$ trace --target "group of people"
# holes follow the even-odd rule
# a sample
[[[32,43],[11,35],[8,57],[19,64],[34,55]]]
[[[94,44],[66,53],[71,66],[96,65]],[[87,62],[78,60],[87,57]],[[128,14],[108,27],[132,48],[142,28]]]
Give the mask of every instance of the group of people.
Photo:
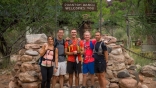
[[[64,75],[68,73],[69,75],[69,88],[72,88],[73,84],[73,78],[75,75],[75,84],[76,88],[79,88],[79,75],[82,71],[83,75],[83,81],[82,88],[85,88],[86,86],[87,75],[90,74],[91,76],[91,84],[92,84],[91,88],[94,88],[94,76],[96,75],[98,78],[100,86],[100,88],[106,88],[106,80],[105,78],[106,68],[108,60],[108,55],[107,48],[104,42],[101,37],[102,37],[101,33],[100,32],[96,32],[95,35],[95,39],[90,39],[91,37],[91,35],[89,31],[86,31],[84,34],[84,40],[81,40],[77,38],[77,31],[76,29],[72,29],[71,32],[71,37],[68,39],[63,39],[64,35],[64,31],[63,29],[59,29],[57,33],[57,38],[53,38],[52,36],[48,36],[47,39],[47,43],[45,43],[42,47],[39,52],[40,54],[43,58],[41,64],[41,71],[42,77],[41,88],[50,88],[51,79],[52,77],[52,88],[54,88],[56,83],[56,78],[59,77],[59,79],[60,87],[63,88],[64,83]]]

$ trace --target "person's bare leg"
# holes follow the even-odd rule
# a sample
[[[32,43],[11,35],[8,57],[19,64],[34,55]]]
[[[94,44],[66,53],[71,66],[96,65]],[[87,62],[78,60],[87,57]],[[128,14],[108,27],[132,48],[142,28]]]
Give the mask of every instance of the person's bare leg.
[[[100,76],[100,73],[96,73],[97,78],[98,76],[98,80],[99,82],[100,88],[102,88],[102,84]]]
[[[79,85],[79,75],[75,74],[75,86],[78,87]]]
[[[63,88],[64,78],[63,74],[62,76],[61,74],[59,77],[60,88]]]
[[[101,83],[100,87],[101,86],[100,88],[106,88],[106,83],[105,72],[99,74],[100,80],[100,85]]]
[[[69,86],[72,87],[73,83],[73,74],[69,74]]]
[[[86,84],[86,78],[87,74],[83,74],[83,85],[85,88]]]
[[[52,79],[52,88],[55,88],[56,80],[57,76],[53,76]]]
[[[91,74],[91,83],[93,87],[94,85],[94,74]]]

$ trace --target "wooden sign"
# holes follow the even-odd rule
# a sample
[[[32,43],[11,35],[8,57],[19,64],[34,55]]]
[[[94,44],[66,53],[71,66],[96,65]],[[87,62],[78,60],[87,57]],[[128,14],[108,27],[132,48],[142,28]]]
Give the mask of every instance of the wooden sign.
[[[89,2],[63,2],[62,7],[63,7],[63,11],[97,11],[97,3]]]

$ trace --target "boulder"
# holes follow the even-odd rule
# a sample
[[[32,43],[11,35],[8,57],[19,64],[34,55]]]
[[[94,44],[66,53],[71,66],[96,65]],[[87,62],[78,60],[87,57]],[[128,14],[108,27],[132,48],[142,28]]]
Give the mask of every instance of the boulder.
[[[130,75],[128,71],[127,70],[123,70],[123,71],[118,72],[117,77],[119,78],[123,78],[130,77]]]
[[[134,64],[134,59],[131,57],[125,59],[125,63],[128,65]]]
[[[156,75],[156,67],[148,65],[147,65],[143,67],[142,66],[141,72],[144,76],[151,77],[155,77]]]
[[[20,56],[21,55],[11,55],[10,57],[10,61],[13,62],[15,62],[19,60]]]
[[[148,86],[144,84],[140,86],[142,87],[140,88],[148,88]]]
[[[24,55],[26,50],[27,49],[22,49],[20,50],[19,50],[18,54],[20,55]]]
[[[8,86],[10,87],[8,88],[20,88],[17,84],[16,82],[10,81]]]
[[[119,78],[114,78],[109,81],[112,83],[118,83],[119,82]]]
[[[111,53],[111,54],[118,55],[122,54],[122,48],[116,48],[112,50]]]
[[[106,74],[107,78],[111,78],[110,79],[114,78],[114,76],[112,70],[107,69]]]
[[[34,68],[32,64],[30,63],[24,62],[23,64],[22,62],[21,68],[20,68],[22,72],[24,72],[34,70]]]
[[[38,44],[47,42],[47,36],[44,34],[29,34],[31,35],[26,35],[26,42],[29,44]]]
[[[119,82],[119,86],[122,88],[137,88],[137,81],[131,78],[124,78],[123,80],[122,78]]]
[[[109,88],[119,88],[118,84],[116,83],[110,83],[110,84]]]
[[[116,70],[118,71],[122,70],[126,68],[125,63],[114,63],[113,66],[114,67],[110,70]]]
[[[39,83],[35,82],[31,82],[33,83],[22,83],[22,88],[39,88]]]
[[[26,83],[34,82],[38,80],[37,76],[38,74],[34,71],[26,71],[28,72],[23,72],[19,74],[19,78],[21,82]]]
[[[32,56],[27,55],[23,55],[22,57],[21,55],[20,61],[24,62],[31,61],[32,61],[33,57],[32,59]]]
[[[27,44],[25,45],[25,49],[28,49],[26,50],[31,49],[39,49],[40,48],[40,44]]]
[[[114,64],[116,62],[121,63],[125,62],[125,59],[123,55],[121,54],[122,55],[117,55],[109,54],[109,61],[112,61]]]
[[[29,49],[31,50],[27,50],[26,49],[25,54],[29,55],[34,56],[36,56],[40,54],[36,51]]]

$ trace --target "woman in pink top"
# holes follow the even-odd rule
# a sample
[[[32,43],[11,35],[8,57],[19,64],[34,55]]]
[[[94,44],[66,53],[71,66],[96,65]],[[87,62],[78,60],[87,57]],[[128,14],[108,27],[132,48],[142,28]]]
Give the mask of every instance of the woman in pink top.
[[[47,43],[45,43],[42,47],[40,51],[40,56],[44,57],[42,58],[41,69],[42,79],[41,88],[46,88],[44,87],[49,88],[50,88],[50,82],[52,77],[53,71],[53,67],[55,63],[55,67],[54,72],[56,72],[58,68],[58,49],[56,48],[54,48],[54,42],[53,37],[49,36],[47,39]],[[55,58],[55,62],[54,60]]]

